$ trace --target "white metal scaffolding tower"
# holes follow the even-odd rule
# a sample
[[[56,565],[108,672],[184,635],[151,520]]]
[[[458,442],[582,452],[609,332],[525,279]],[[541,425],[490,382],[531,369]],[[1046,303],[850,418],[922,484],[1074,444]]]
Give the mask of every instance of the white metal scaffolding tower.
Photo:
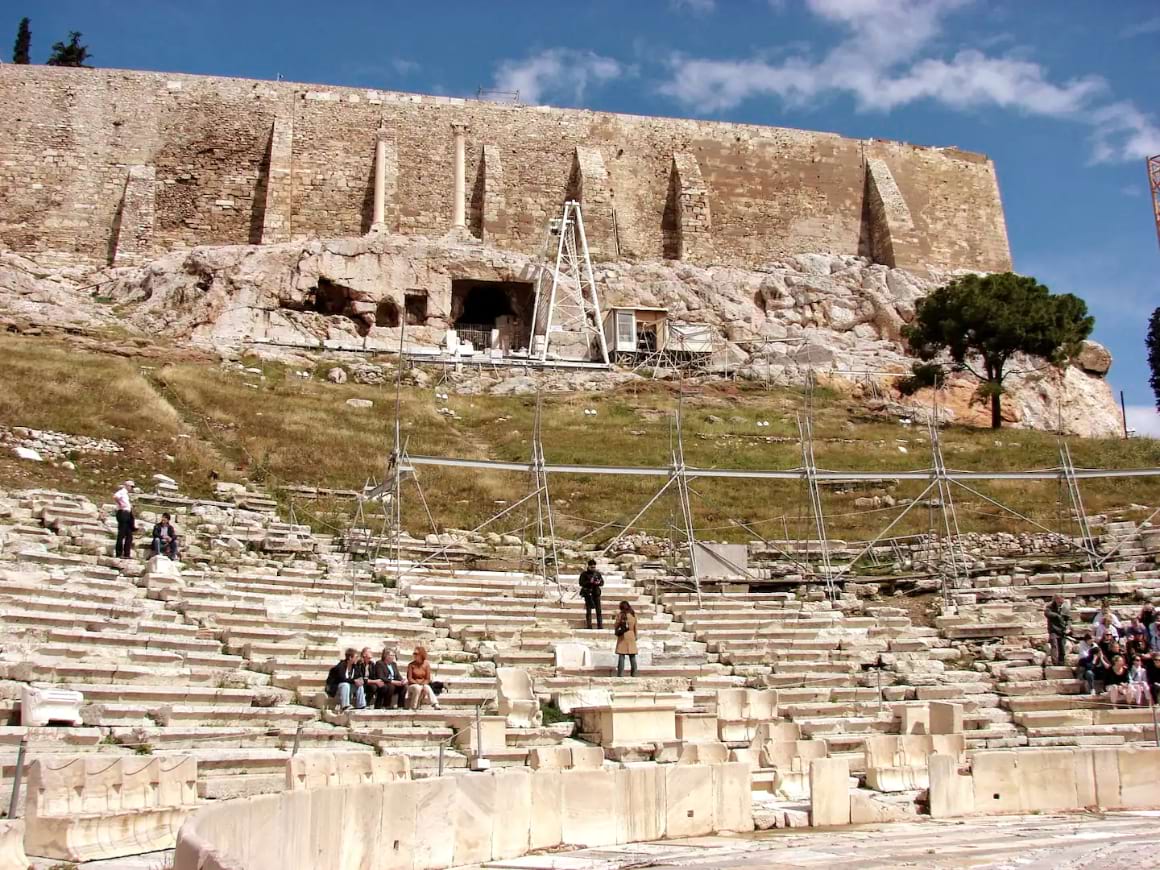
[[[544,266],[538,275],[533,314],[533,328],[529,356],[546,361],[554,336],[563,333],[579,334],[588,338],[590,350],[598,352],[597,359],[607,365],[609,360],[600,307],[580,206],[577,201],[569,200],[564,203],[562,217],[550,221],[550,238],[556,238],[556,258],[553,266]]]

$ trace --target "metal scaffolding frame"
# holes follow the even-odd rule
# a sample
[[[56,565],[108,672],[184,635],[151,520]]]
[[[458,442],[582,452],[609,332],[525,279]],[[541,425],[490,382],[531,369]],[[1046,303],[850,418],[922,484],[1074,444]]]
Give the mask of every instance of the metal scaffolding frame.
[[[571,332],[597,338],[600,362],[608,366],[609,357],[597,289],[584,227],[580,204],[572,199],[564,203],[562,216],[550,222],[549,233],[558,237],[554,266],[541,268],[537,281],[533,311],[529,355],[546,363],[554,332]],[[543,340],[537,348],[537,339]]]
[[[546,583],[555,583],[560,601],[565,598],[560,580],[555,517],[549,486],[551,475],[570,474],[665,478],[661,486],[627,523],[608,522],[597,529],[618,528],[616,535],[601,549],[606,555],[672,487],[680,508],[692,584],[700,602],[701,581],[696,552],[697,538],[691,496],[710,501],[692,485],[697,480],[800,481],[807,493],[811,520],[820,546],[820,569],[798,559],[787,553],[786,557],[824,583],[827,596],[837,597],[839,581],[853,570],[914,508],[924,504],[941,511],[942,530],[932,527],[932,537],[945,536],[946,558],[934,567],[943,578],[942,595],[949,604],[951,589],[961,589],[970,575],[954,498],[955,486],[1042,531],[1052,534],[1084,553],[1090,567],[1097,568],[1107,557],[1101,559],[1083,507],[1080,480],[1160,477],[1160,468],[1116,469],[1076,469],[1066,440],[1060,439],[1060,466],[1022,471],[957,471],[948,469],[942,453],[936,401],[927,427],[931,450],[931,466],[911,470],[875,472],[818,468],[814,452],[812,378],[807,386],[804,412],[797,419],[802,461],[799,467],[784,469],[699,468],[688,464],[684,452],[685,389],[682,383],[670,430],[670,464],[666,466],[625,466],[548,463],[542,434],[542,397],[537,392],[530,457],[528,462],[409,455],[402,439],[400,381],[396,381],[395,445],[382,484],[369,492],[367,498],[390,493],[392,544],[396,580],[429,565],[449,549],[445,545],[404,570],[402,562],[402,483],[409,475],[415,482],[426,516],[437,534],[438,528],[416,476],[416,468],[426,466],[481,471],[526,473],[532,478],[532,490],[470,531],[476,533],[534,500],[536,509],[535,573]],[[923,481],[924,489],[843,565],[833,565],[821,484],[890,481]],[[1040,523],[975,488],[980,481],[1059,481],[1066,489],[1080,532],[1079,541]],[[731,520],[777,550],[784,552],[745,522]]]

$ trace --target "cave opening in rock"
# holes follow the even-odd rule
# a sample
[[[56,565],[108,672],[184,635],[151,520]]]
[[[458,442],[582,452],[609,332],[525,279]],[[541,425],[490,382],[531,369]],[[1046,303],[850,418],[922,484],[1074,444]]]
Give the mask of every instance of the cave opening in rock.
[[[411,326],[425,325],[428,317],[428,295],[426,290],[414,289],[405,291],[404,298],[404,305],[406,317],[406,325]]]
[[[375,313],[375,326],[379,327],[394,328],[398,327],[400,323],[399,309],[396,303],[390,299],[383,299],[376,304]]]
[[[319,278],[316,285],[308,290],[301,302],[286,300],[281,303],[281,307],[290,310],[315,313],[329,317],[333,316],[344,317],[353,322],[359,335],[366,336],[372,324],[370,316],[363,307],[359,306],[356,292],[350,288],[326,278]]]
[[[454,279],[452,283],[452,323],[461,341],[470,341],[476,349],[500,348],[506,350],[526,348],[529,340],[534,299],[534,286],[531,282]]]
[[[326,278],[320,278],[317,285],[306,298],[308,309],[327,316],[350,316],[351,290]]]

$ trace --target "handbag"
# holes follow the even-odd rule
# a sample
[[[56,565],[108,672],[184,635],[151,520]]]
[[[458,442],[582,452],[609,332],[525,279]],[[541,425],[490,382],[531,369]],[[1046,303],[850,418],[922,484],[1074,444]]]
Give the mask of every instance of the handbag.
[[[619,637],[622,636],[628,632],[628,626],[627,622],[618,622],[614,629],[615,635]]]

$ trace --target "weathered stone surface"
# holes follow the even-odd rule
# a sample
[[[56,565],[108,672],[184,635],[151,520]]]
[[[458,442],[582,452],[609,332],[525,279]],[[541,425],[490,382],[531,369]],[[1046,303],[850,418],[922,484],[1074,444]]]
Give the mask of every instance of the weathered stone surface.
[[[468,215],[460,235],[533,255],[540,245],[546,216],[558,212],[563,195],[583,202],[591,247],[601,257],[648,259],[683,256],[762,266],[769,258],[817,250],[854,255],[887,229],[891,262],[918,268],[1005,270],[1012,263],[994,166],[983,154],[791,129],[523,106],[374,90],[120,70],[74,70],[36,65],[5,65],[0,71],[0,125],[11,141],[0,189],[0,243],[11,249],[74,251],[105,259],[117,230],[134,255],[207,243],[244,244],[381,233],[441,236],[452,227],[451,188],[457,153],[463,156]],[[383,209],[375,209],[376,154],[382,142]],[[868,163],[880,168],[871,179],[880,214],[866,207]],[[465,129],[465,151],[451,148],[451,125]],[[139,182],[127,190],[127,174]]]
[[[1112,363],[1111,353],[1101,344],[1095,341],[1085,340],[1082,344],[1081,349],[1075,360],[1076,364],[1086,372],[1103,375],[1109,371]]]
[[[218,348],[257,341],[257,348],[287,345],[308,349],[397,350],[399,326],[378,324],[378,307],[403,311],[407,292],[418,286],[426,290],[426,321],[406,328],[407,347],[435,349],[453,323],[452,280],[461,277],[494,281],[524,281],[539,262],[521,253],[476,244],[377,233],[364,237],[265,246],[203,247],[163,255],[149,265],[129,270],[40,265],[33,258],[0,257],[0,309],[15,310],[39,322],[60,323],[66,301],[73,313],[92,311],[91,324],[104,323],[105,307],[94,304],[86,288],[101,281],[128,327]],[[725,265],[616,261],[596,267],[603,305],[664,306],[673,322],[708,324],[722,343],[723,369],[756,380],[795,384],[820,367],[832,371],[824,377],[835,387],[848,389],[884,414],[921,417],[932,405],[927,395],[888,401],[860,394],[855,373],[867,370],[907,372],[911,362],[901,348],[900,328],[914,316],[914,302],[951,275],[931,270],[923,276],[874,264],[858,256],[798,254],[769,262],[759,271]],[[1065,426],[1080,435],[1106,434],[1116,430],[1115,405],[1106,381],[1074,365],[1065,370],[1062,385],[1051,371],[1011,376],[1004,408],[1009,424],[1054,428],[1062,396]],[[985,425],[989,411],[974,401],[975,381],[956,375],[940,398],[943,419]],[[519,374],[493,386],[499,394],[533,394],[538,388],[536,380]],[[609,376],[568,375],[564,389],[602,388]],[[52,287],[51,300],[41,307],[27,300],[41,298],[28,287]],[[376,367],[360,366],[353,370],[366,383],[377,383]],[[347,371],[333,366],[328,377],[343,383]],[[320,288],[330,295],[320,311]]]

